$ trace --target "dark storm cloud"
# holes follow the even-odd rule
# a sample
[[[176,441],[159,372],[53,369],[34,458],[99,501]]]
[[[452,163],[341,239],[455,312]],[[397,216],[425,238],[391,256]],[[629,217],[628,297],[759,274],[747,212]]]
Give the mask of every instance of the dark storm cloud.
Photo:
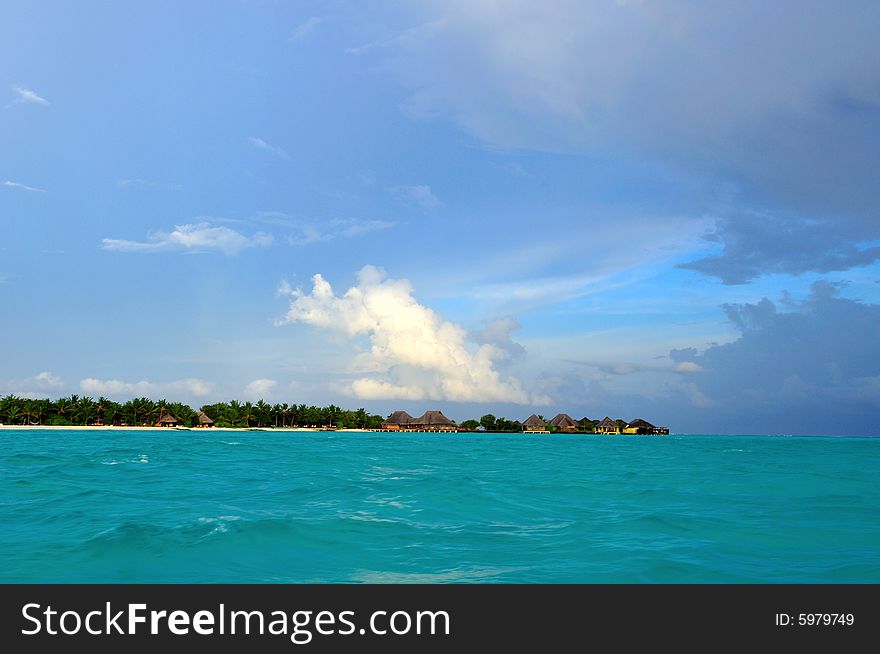
[[[367,51],[387,53],[402,81],[412,89],[404,110],[419,118],[449,117],[470,133],[493,146],[652,159],[701,178],[705,187],[685,204],[711,214],[711,189],[729,181],[737,187],[734,210],[719,214],[714,237],[722,252],[687,264],[688,268],[731,284],[743,283],[764,274],[838,271],[868,264],[878,260],[880,188],[875,179],[880,165],[880,48],[877,44],[880,3],[869,1],[780,0],[770,3],[754,0],[710,4],[697,0],[613,1],[560,0],[552,3],[448,0],[422,3],[414,11],[418,26]]]
[[[793,311],[781,312],[775,303],[766,298],[755,304],[725,305],[727,316],[740,332],[740,338],[730,343],[712,346],[700,355],[695,355],[693,349],[675,350],[669,354],[675,360],[690,360],[702,367],[703,373],[687,377],[687,392],[698,390],[715,424],[722,423],[726,431],[877,435],[877,418],[880,408],[880,306],[839,297],[838,288],[824,280],[813,284],[810,296]],[[695,424],[700,422],[699,414],[686,406],[687,398],[682,396],[681,415],[689,414]]]
[[[736,216],[720,219],[707,240],[718,242],[723,248],[720,254],[684,264],[679,267],[718,277],[724,284],[743,284],[763,274],[782,273],[795,275],[810,271],[825,273],[844,270],[870,264],[880,259],[880,247],[866,245],[863,240],[877,236],[873,227],[861,226],[853,219],[808,219],[802,216],[781,217],[757,212],[743,212]]]

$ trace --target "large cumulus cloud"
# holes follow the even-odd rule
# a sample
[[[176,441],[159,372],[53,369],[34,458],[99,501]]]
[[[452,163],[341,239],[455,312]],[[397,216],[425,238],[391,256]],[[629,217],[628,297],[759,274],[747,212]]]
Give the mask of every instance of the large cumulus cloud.
[[[434,311],[416,301],[411,284],[406,280],[386,279],[383,270],[366,265],[357,275],[357,284],[338,296],[320,273],[313,277],[313,288],[309,294],[297,289],[287,289],[291,297],[289,310],[280,323],[304,323],[354,340],[366,337],[370,348],[356,358],[352,367],[363,375],[352,382],[348,390],[356,397],[369,400],[394,399],[416,400],[435,399],[463,402],[506,402],[520,404],[545,404],[548,398],[530,393],[514,378],[503,378],[495,365],[509,354],[497,345],[486,342],[477,346],[469,346],[466,332],[462,327],[444,319]]]

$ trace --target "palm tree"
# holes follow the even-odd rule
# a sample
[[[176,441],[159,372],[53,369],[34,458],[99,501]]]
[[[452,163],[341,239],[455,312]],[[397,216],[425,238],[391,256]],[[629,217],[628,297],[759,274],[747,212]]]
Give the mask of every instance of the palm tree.
[[[41,424],[44,411],[44,400],[33,400],[26,403],[24,407],[24,413],[27,420],[31,425],[36,425]]]
[[[84,397],[79,400],[77,410],[77,418],[80,423],[87,426],[92,422],[93,422],[96,414],[96,406],[94,400],[89,397]]]
[[[110,400],[106,400],[104,405],[103,418],[105,424],[116,424],[121,414],[122,406],[117,402]]]
[[[277,403],[273,405],[271,412],[274,419],[274,424],[275,428],[278,428],[278,420],[281,416],[282,424],[282,428],[285,426],[284,421],[287,412],[288,406],[286,403],[282,404]]]
[[[11,424],[15,425],[20,420],[21,420],[24,413],[21,407],[17,404],[13,404],[8,408],[6,412],[7,418]]]
[[[245,423],[245,427],[250,427],[250,422],[255,419],[255,415],[254,408],[253,404],[248,400],[241,408],[241,413],[240,417]]]
[[[148,425],[153,425],[157,422],[160,415],[161,407],[161,402],[158,403],[148,398],[144,397],[141,400],[141,406],[144,416],[144,423]]]
[[[156,411],[157,405],[151,400],[145,397],[133,398],[127,405],[130,405],[130,409],[132,413],[132,424],[136,426],[150,424],[150,418]]]
[[[257,427],[262,427],[264,419],[268,418],[270,407],[263,399],[259,399],[254,408],[256,418],[258,423]]]
[[[173,402],[166,407],[169,412],[182,424],[191,426],[192,421],[196,414],[190,406],[179,402]]]
[[[12,395],[8,395],[0,398],[0,421],[2,421],[7,414],[9,409],[16,403],[17,398]]]
[[[230,400],[228,407],[227,420],[231,426],[238,426],[241,420],[242,406],[237,400]]]
[[[163,413],[167,411],[167,400],[164,398],[153,404],[151,400],[150,423],[156,423],[162,417]]]
[[[57,416],[65,421],[69,421],[73,408],[72,404],[68,398],[62,397],[55,402],[55,412]]]
[[[138,420],[138,415],[140,412],[140,400],[137,398],[133,398],[124,404],[122,409],[124,417],[124,421],[133,426],[137,426],[140,424]]]
[[[339,417],[343,409],[335,405],[331,404],[326,408],[325,413],[328,425],[332,427]]]
[[[306,424],[306,419],[305,415],[307,410],[306,404],[300,404],[293,407],[294,416],[293,417],[293,421],[297,426],[301,426]]]
[[[102,396],[98,398],[95,406],[97,415],[97,421],[103,424],[105,420],[105,411],[107,406],[108,400]]]

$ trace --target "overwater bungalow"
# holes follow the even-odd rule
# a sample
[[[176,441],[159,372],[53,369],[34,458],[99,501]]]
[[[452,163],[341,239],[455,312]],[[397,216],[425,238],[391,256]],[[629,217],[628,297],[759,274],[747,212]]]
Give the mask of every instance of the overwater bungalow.
[[[573,420],[568,414],[562,413],[557,415],[547,423],[550,426],[554,427],[559,431],[572,433],[578,431],[578,423]]]
[[[163,410],[158,421],[156,422],[155,426],[168,428],[175,427],[179,424],[179,420],[172,415],[168,411]]]
[[[642,418],[637,418],[627,424],[623,431],[624,434],[653,434],[656,427]]]
[[[546,422],[536,415],[533,414],[523,422],[523,433],[549,433]]]
[[[605,434],[620,434],[620,429],[616,422],[606,416],[596,427],[596,433]]]
[[[405,411],[394,411],[382,424],[382,430],[397,431],[406,428],[415,419]]]
[[[668,435],[669,431],[668,428],[654,426],[654,425],[641,418],[638,418],[627,424],[623,431],[624,434],[655,435]]]
[[[213,420],[203,411],[199,411],[198,416],[198,421],[197,428],[210,428],[214,426]]]
[[[412,431],[451,432],[457,431],[456,423],[445,416],[438,410],[430,410],[425,412],[422,416],[413,419],[403,428]]]

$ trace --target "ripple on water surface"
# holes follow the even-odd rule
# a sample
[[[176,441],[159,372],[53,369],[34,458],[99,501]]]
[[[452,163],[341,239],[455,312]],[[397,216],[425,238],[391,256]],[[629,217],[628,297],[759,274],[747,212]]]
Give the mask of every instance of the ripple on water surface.
[[[0,431],[0,572],[10,582],[608,582],[880,582],[880,490],[873,477],[880,466],[880,441],[863,439],[695,436],[662,438],[532,437],[501,435],[401,435],[378,433],[166,432]]]

